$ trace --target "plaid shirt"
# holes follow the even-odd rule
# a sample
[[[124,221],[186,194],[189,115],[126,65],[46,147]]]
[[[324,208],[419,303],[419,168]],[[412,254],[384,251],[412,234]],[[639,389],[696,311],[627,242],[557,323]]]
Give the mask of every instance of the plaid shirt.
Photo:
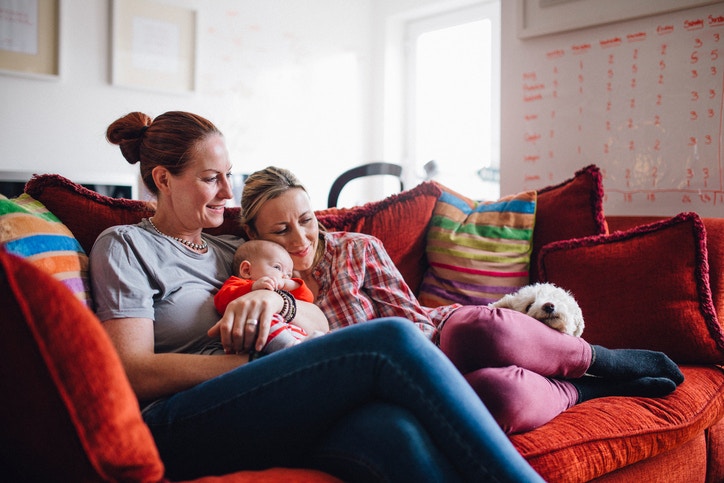
[[[366,234],[342,232],[333,232],[325,234],[325,254],[312,272],[320,288],[315,303],[327,317],[332,330],[380,317],[397,316],[410,320],[418,326],[428,338],[437,343],[439,330],[442,324],[459,305],[452,305],[433,308],[422,307],[385,250],[380,240]]]

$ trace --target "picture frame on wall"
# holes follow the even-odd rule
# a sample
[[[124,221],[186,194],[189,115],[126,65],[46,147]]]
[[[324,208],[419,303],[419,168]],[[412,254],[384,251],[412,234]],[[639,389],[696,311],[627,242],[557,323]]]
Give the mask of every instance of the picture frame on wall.
[[[722,0],[658,0],[652,1],[608,0],[517,0],[517,36],[521,39],[525,39],[550,34],[563,32],[610,23],[680,10],[717,3]]]
[[[0,0],[0,73],[47,80],[56,80],[60,78],[60,26],[61,0]]]
[[[194,10],[158,3],[151,0],[112,0],[112,22],[111,45],[112,51],[111,80],[112,85],[183,94],[192,93],[196,87],[196,42],[197,16]]]

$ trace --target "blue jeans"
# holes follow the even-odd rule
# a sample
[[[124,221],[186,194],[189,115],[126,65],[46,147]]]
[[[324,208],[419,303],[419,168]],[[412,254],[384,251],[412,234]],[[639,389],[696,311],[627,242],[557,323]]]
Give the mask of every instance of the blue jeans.
[[[317,468],[347,481],[404,481],[539,482],[543,481],[520,456],[466,381],[436,346],[426,339],[414,325],[404,319],[390,318],[349,327],[264,357],[150,406],[143,416],[152,431],[170,479],[187,479],[206,474],[221,474],[244,469],[258,469],[276,466]]]

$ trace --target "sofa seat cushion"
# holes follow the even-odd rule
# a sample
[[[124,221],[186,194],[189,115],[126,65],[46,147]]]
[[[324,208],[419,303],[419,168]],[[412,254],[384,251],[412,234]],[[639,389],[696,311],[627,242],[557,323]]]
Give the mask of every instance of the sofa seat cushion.
[[[532,431],[510,437],[513,444],[545,480],[560,483],[585,482],[615,470],[665,452],[694,438],[724,416],[724,370],[714,366],[682,366],[685,381],[671,394],[663,398],[611,397],[595,399],[579,404],[564,412],[545,425]]]
[[[720,477],[711,477],[707,468],[711,461],[708,449],[708,439],[704,431],[692,440],[658,455],[635,464],[629,465],[595,479],[591,483],[686,483],[699,482],[720,483],[724,480]]]

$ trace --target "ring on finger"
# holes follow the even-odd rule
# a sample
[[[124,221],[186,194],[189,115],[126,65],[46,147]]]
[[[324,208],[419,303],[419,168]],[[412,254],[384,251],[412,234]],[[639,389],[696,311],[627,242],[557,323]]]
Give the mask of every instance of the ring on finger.
[[[246,325],[249,326],[256,327],[258,324],[258,320],[256,319],[247,319],[246,321]]]

